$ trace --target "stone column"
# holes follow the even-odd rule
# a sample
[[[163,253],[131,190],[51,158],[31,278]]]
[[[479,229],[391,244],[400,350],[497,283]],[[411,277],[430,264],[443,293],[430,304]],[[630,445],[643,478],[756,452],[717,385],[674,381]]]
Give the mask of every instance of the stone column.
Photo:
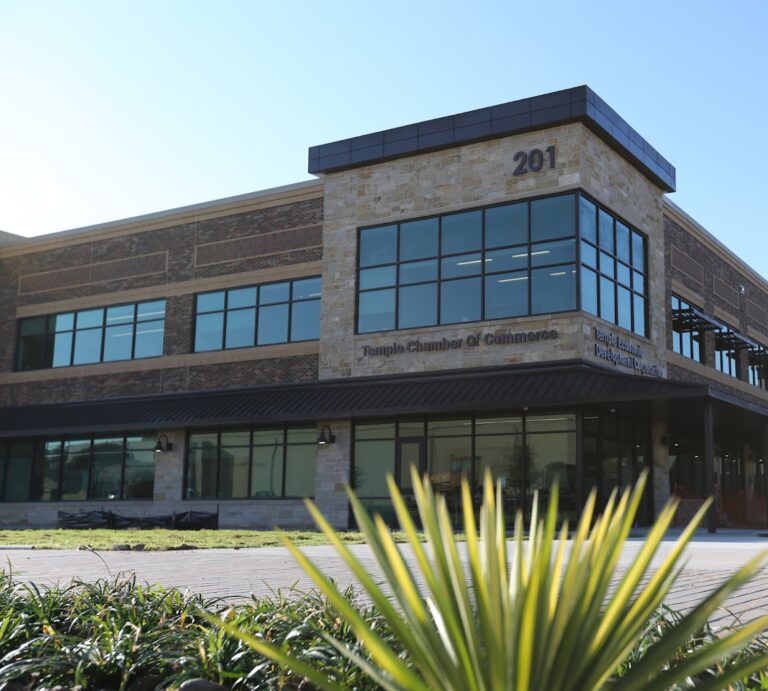
[[[153,503],[153,511],[171,511],[183,497],[184,483],[184,460],[186,452],[186,435],[184,430],[162,430],[158,435],[165,434],[172,445],[172,450],[155,454],[155,473]]]
[[[651,450],[653,466],[653,496],[654,516],[658,516],[670,497],[671,491],[669,477],[669,468],[668,428],[665,423],[653,422],[651,426]]]
[[[326,424],[335,436],[335,442],[331,444],[319,445],[316,458],[315,504],[333,526],[340,529],[348,529],[349,517],[348,501],[343,486],[351,481],[351,421],[346,421],[318,422],[318,435]]]

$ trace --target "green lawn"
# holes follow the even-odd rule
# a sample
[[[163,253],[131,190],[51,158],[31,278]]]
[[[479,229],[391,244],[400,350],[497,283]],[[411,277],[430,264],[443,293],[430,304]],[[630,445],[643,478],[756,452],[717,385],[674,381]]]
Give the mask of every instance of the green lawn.
[[[183,531],[158,529],[146,530],[120,530],[98,529],[89,530],[27,529],[23,530],[0,530],[0,551],[4,546],[21,545],[42,549],[75,549],[88,546],[100,550],[108,550],[127,545],[134,547],[141,544],[145,550],[161,550],[178,549],[187,546],[193,548],[251,548],[281,545],[280,531],[260,530],[215,530]],[[314,531],[285,531],[286,535],[295,543],[301,545],[319,545],[329,543],[324,535]],[[364,543],[362,535],[356,531],[341,533],[347,543]]]

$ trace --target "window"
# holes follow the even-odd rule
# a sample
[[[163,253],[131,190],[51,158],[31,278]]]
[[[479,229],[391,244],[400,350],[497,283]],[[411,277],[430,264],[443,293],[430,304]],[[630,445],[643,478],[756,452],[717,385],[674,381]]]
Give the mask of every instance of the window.
[[[317,429],[313,426],[290,428],[279,427],[227,429],[194,431],[190,433],[186,467],[185,498],[251,498],[262,499],[288,497],[309,497],[314,496]]]
[[[365,333],[568,311],[577,309],[576,268],[576,194],[556,196],[362,229],[359,233],[357,332]]]
[[[646,238],[604,209],[582,195],[579,199],[579,222],[581,241],[581,297],[583,310],[644,337],[647,332],[647,299]]]
[[[735,333],[730,327],[722,326],[715,333],[715,366],[718,371],[735,378],[738,378],[737,354],[738,352],[734,345],[734,337]]]
[[[749,383],[761,389],[768,390],[768,368],[765,362],[750,362],[748,369],[748,379]]]
[[[392,473],[401,489],[410,488],[410,471],[405,465],[401,446],[422,438],[425,444],[424,462],[426,471],[436,489],[446,494],[458,489],[462,475],[468,477],[475,488],[481,487],[485,469],[490,470],[494,478],[501,481],[506,497],[522,501],[536,489],[547,491],[554,480],[559,479],[564,506],[572,504],[575,496],[576,445],[575,441],[576,417],[570,413],[525,416],[498,413],[465,417],[361,421],[355,424],[353,482],[358,496],[364,499],[381,499],[387,496],[385,476]],[[400,460],[397,451],[399,444],[401,448]]]
[[[673,294],[671,298],[672,320],[672,343],[674,352],[698,362],[703,362],[702,332],[686,323],[685,316],[693,311],[692,306]]]
[[[319,339],[321,280],[318,276],[304,279],[205,293],[197,296],[194,351],[198,352]]]
[[[78,439],[29,440],[0,443],[0,501],[107,500],[134,499],[152,499],[154,490],[155,458],[154,448],[157,438],[155,433],[138,433],[131,435],[85,437]]]
[[[146,302],[105,307],[22,319],[19,323],[16,370],[20,371],[162,356],[166,300],[155,300]]]

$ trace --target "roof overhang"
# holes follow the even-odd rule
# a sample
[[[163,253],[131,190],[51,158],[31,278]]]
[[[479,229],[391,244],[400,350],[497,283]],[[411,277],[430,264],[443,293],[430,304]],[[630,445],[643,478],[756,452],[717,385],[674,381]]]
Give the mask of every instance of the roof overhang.
[[[368,377],[297,384],[260,386],[244,389],[222,390],[42,405],[0,408],[0,437],[11,437],[89,433],[111,430],[165,429],[225,425],[295,422],[428,413],[475,412],[519,408],[526,406],[546,407],[699,398],[709,395],[708,386],[672,382],[668,380],[621,373],[581,361],[562,361],[545,365],[527,365],[434,373]]]
[[[587,85],[582,86],[444,117],[311,147],[309,151],[308,171],[313,174],[329,173],[458,146],[577,122],[581,122],[665,192],[674,192],[676,185],[675,168]]]

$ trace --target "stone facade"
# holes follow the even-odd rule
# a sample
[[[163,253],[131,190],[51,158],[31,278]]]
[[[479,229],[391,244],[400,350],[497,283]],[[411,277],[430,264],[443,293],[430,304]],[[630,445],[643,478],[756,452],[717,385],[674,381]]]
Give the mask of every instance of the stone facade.
[[[472,208],[576,189],[582,189],[648,236],[649,308],[649,339],[638,337],[612,325],[603,325],[643,347],[648,360],[664,372],[666,348],[666,313],[664,305],[664,238],[662,230],[662,191],[585,127],[579,123],[433,152],[324,175],[325,215],[323,230],[323,293],[319,374],[321,379],[379,374],[575,359],[591,360],[606,364],[595,356],[593,329],[599,321],[580,313],[511,319],[468,325],[441,326],[374,334],[355,334],[355,299],[357,236],[359,227]],[[559,337],[532,343],[485,346],[388,358],[365,356],[363,346],[377,348],[418,338],[458,340],[487,332],[534,331],[555,330]],[[555,146],[558,166],[516,177],[514,152]]]

